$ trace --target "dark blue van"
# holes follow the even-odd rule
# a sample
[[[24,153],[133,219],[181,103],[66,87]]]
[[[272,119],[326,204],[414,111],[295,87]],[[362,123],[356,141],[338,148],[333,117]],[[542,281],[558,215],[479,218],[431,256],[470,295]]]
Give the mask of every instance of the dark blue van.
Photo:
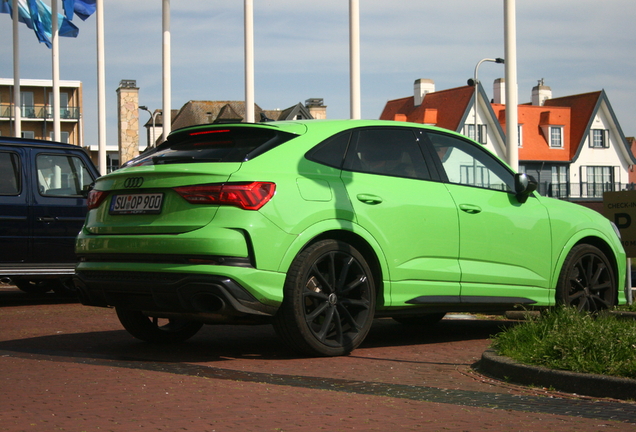
[[[74,145],[38,140],[4,137],[0,137],[0,281],[13,284],[25,292],[40,293],[52,290],[64,292],[69,289],[76,261],[74,250],[75,239],[83,224],[86,212],[86,198],[89,187],[99,175],[97,170],[85,151]]]

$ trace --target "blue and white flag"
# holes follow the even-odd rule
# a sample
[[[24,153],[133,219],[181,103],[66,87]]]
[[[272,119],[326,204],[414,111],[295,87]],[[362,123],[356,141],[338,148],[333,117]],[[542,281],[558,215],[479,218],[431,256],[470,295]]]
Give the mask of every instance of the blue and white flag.
[[[52,46],[51,42],[52,30],[52,13],[50,7],[39,0],[18,0],[18,5],[19,21],[25,24],[34,31],[39,41],[45,43],[50,49]],[[71,37],[77,37],[79,30],[77,27],[62,15],[58,13],[58,30],[60,36]],[[0,12],[5,13],[12,14],[11,0],[0,0]]]
[[[85,20],[96,11],[96,0],[63,0],[63,7],[65,15],[69,20],[73,20],[74,12],[80,19]]]

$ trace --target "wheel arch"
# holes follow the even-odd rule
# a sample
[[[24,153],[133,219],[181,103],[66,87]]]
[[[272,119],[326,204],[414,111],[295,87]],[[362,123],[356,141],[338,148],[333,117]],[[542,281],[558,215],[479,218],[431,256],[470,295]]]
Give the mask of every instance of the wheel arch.
[[[377,306],[382,306],[385,292],[389,287],[384,284],[387,279],[389,274],[388,267],[381,248],[372,236],[360,227],[356,225],[351,226],[351,229],[346,229],[341,226],[335,227],[331,224],[320,223],[303,232],[289,248],[283,259],[279,270],[286,273],[289,269],[294,258],[304,250],[314,244],[320,241],[330,239],[342,241],[351,245],[361,253],[369,265],[373,273],[377,290],[376,294]]]
[[[618,293],[617,298],[619,298],[622,286],[621,281],[624,280],[624,272],[621,272],[621,267],[618,261],[620,258],[616,250],[611,246],[611,242],[598,232],[591,230],[586,230],[578,233],[576,237],[571,238],[569,242],[562,248],[556,263],[551,285],[556,295],[556,286],[564,264],[567,257],[573,247],[583,244],[593,245],[603,252],[611,263],[616,283]]]

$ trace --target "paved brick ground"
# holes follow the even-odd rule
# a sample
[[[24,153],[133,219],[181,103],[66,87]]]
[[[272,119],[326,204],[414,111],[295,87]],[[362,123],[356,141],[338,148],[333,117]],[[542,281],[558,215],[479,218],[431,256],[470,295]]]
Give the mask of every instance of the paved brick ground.
[[[189,342],[175,347],[157,347],[135,341],[121,327],[112,311],[73,304],[50,304],[52,296],[24,304],[22,294],[0,287],[0,431],[341,431],[395,431],[399,430],[462,431],[497,430],[550,431],[632,431],[636,429],[636,403],[589,399],[508,385],[481,377],[469,368],[489,345],[488,337],[506,322],[449,320],[429,330],[407,328],[387,320],[377,320],[366,343],[348,357],[321,359],[298,358],[283,346],[270,327],[207,326]]]

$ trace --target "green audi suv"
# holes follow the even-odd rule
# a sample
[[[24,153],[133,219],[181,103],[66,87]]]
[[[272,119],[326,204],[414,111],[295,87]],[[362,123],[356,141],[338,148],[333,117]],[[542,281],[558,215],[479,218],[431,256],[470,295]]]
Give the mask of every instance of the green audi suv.
[[[114,307],[123,327],[136,338],[151,342],[180,342],[194,335],[206,323],[272,323],[280,337],[295,350],[309,355],[332,356],[348,354],[363,341],[376,317],[389,317],[406,324],[434,323],[451,311],[504,311],[515,307],[546,308],[559,303],[594,312],[624,302],[625,254],[614,225],[598,213],[577,205],[537,195],[534,181],[514,171],[479,144],[451,131],[417,124],[368,120],[329,120],[199,125],[172,131],[167,141],[126,164],[123,168],[98,179],[89,195],[87,219],[75,245],[79,261],[74,279],[84,305]]]

